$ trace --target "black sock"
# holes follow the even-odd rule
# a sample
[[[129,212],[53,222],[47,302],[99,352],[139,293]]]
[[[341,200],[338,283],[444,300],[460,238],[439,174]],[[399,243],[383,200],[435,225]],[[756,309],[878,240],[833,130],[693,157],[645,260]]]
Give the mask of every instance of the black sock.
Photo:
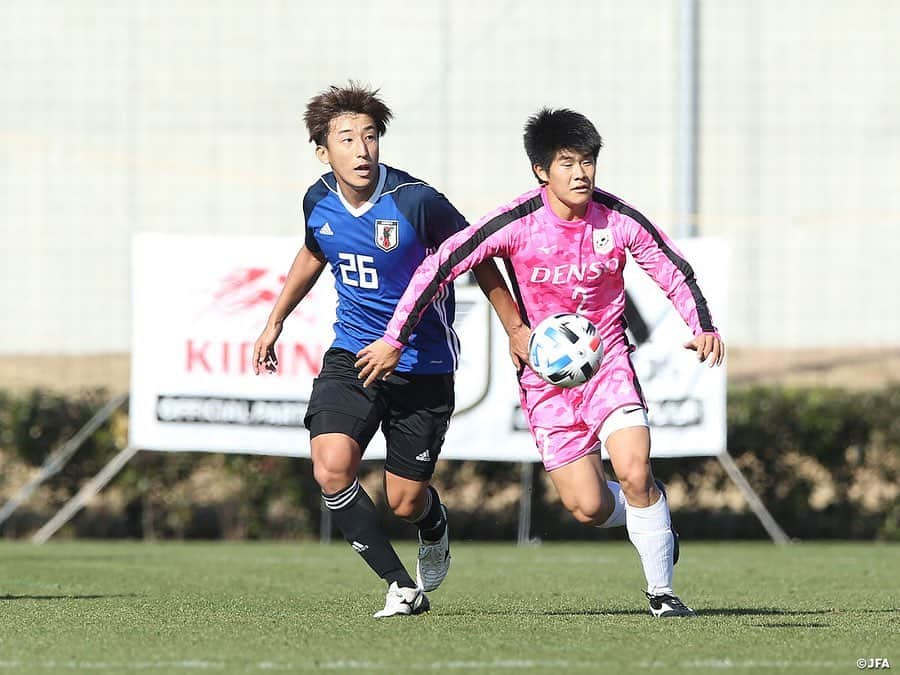
[[[419,529],[421,534],[422,540],[428,542],[437,542],[443,535],[447,526],[447,521],[441,508],[441,502],[438,494],[436,490],[433,486],[428,486],[430,503],[426,502],[428,507],[422,516],[415,523]]]
[[[351,485],[333,494],[327,495],[323,493],[323,499],[326,506],[331,512],[335,524],[346,540],[360,555],[375,573],[389,584],[397,582],[398,586],[411,588],[417,586],[404,567],[390,542],[381,530],[375,506],[356,478]]]

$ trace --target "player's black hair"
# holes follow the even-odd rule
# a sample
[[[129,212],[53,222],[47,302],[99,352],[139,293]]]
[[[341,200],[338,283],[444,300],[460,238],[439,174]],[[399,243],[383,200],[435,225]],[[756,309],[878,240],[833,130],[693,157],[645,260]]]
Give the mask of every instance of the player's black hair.
[[[388,123],[394,114],[378,96],[379,90],[371,90],[352,80],[345,88],[333,85],[310,100],[306,108],[304,119],[309,135],[309,140],[320,146],[325,146],[331,120],[345,113],[367,114],[375,123],[379,137],[385,134]]]
[[[533,170],[538,165],[547,172],[557,152],[565,149],[592,156],[595,161],[602,144],[602,139],[594,126],[584,115],[565,108],[557,109],[543,108],[528,118],[524,128],[524,145]]]

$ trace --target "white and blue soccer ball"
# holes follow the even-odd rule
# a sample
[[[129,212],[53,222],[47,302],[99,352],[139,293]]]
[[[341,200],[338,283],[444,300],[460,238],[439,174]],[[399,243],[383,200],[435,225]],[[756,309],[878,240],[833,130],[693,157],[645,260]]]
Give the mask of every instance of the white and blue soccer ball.
[[[560,313],[546,317],[533,330],[529,340],[528,350],[532,368],[539,377],[549,383],[562,388],[570,388],[578,386],[589,380],[599,369],[603,355],[603,343],[597,328],[590,320],[580,314],[570,313]]]

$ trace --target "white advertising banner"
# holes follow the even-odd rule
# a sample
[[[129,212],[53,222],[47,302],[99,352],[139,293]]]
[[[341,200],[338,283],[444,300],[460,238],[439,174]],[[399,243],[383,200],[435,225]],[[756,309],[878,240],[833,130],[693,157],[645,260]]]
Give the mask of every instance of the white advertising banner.
[[[132,353],[130,419],[130,445],[147,450],[230,452],[309,456],[309,438],[302,422],[314,378],[332,338],[336,296],[328,270],[287,321],[278,344],[279,373],[255,376],[251,365],[252,347],[283,284],[284,277],[301,243],[300,238],[187,236],[143,234],[134,237],[132,252]],[[650,408],[654,456],[690,456],[716,454],[725,447],[725,371],[699,366],[693,353],[680,348],[690,333],[657,287],[633,263],[625,276],[635,309],[632,336],[638,347],[633,358]],[[457,328],[463,347],[456,383],[457,410],[442,453],[442,458],[537,462],[538,456],[518,407],[518,391],[504,333],[477,287],[457,284]],[[694,267],[720,328],[724,325],[727,262],[723,243],[710,240],[691,240],[678,243]],[[384,458],[384,440],[378,433],[365,455],[367,459]]]
[[[204,451],[309,456],[309,437],[302,423],[314,379],[321,365],[322,356],[332,342],[336,299],[333,278],[327,268],[311,292],[292,313],[277,344],[279,367],[276,374],[253,374],[252,345],[262,329],[303,239],[287,237],[228,237],[139,234],[132,242],[132,348],[129,444],[140,449],[167,451]],[[462,288],[457,301],[457,328],[469,344],[471,357],[481,352],[479,362],[463,358],[457,388],[457,409],[471,408],[487,387],[489,371],[484,367],[489,308],[477,288]],[[384,458],[384,438],[378,433],[366,453],[368,459]]]

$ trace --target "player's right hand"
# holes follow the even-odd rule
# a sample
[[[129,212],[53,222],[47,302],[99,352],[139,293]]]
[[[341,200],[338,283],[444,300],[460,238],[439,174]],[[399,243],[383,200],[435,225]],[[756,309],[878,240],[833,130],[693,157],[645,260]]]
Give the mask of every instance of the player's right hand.
[[[509,353],[513,364],[520,373],[526,365],[530,365],[528,354],[528,345],[531,333],[530,329],[523,324],[512,331],[508,333],[509,337]]]
[[[268,324],[254,344],[252,363],[255,374],[258,376],[263,369],[268,372],[274,372],[277,370],[278,360],[274,348],[275,344],[279,337],[282,331],[282,326],[279,322],[278,324]]]
[[[387,379],[393,372],[400,360],[401,350],[393,346],[380,338],[366,346],[357,353],[358,360],[355,362],[355,366],[361,369],[357,377],[363,381],[363,386],[367,387],[379,379]]]

